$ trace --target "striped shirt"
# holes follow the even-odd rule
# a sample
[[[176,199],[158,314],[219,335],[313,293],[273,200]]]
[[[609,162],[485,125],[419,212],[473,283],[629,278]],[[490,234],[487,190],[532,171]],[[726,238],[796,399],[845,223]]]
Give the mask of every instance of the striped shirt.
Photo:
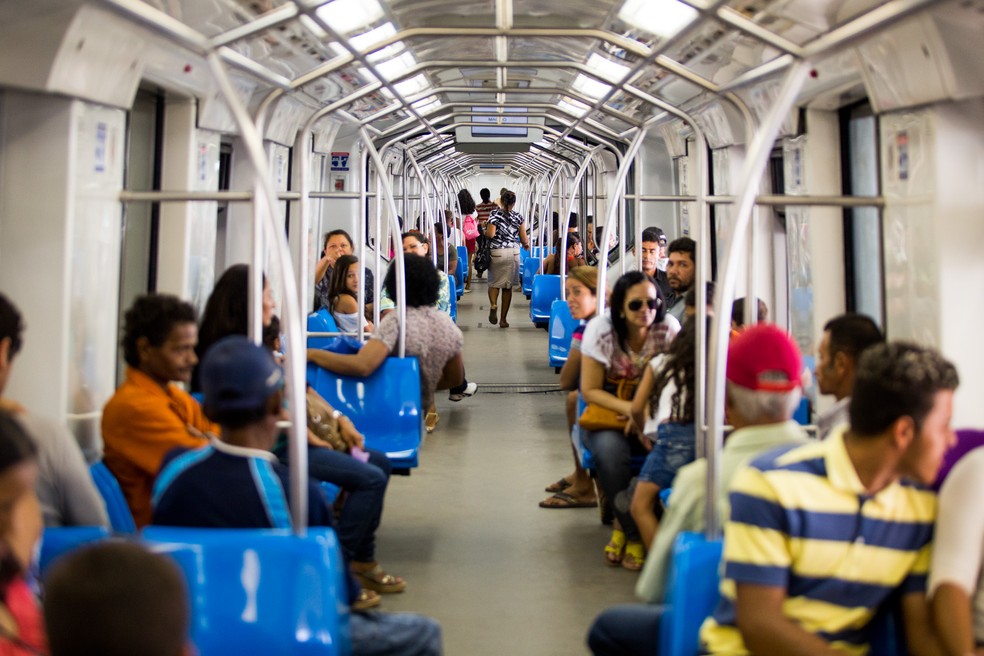
[[[505,215],[502,210],[498,210],[493,211],[489,219],[489,223],[497,228],[494,236],[491,241],[491,249],[510,248],[518,248],[520,244],[520,228],[523,223],[523,217],[518,212],[510,211]]]
[[[897,589],[903,594],[925,590],[936,505],[934,492],[899,480],[874,495],[867,494],[844,445],[844,426],[825,441],[796,448],[787,446],[759,457],[737,474],[730,491],[731,516],[725,527],[721,600],[712,617],[706,620],[701,631],[701,641],[708,654],[748,654],[736,624],[736,583],[785,588],[787,595],[782,607],[787,618],[848,654],[867,653],[867,628],[878,607]]]
[[[490,215],[493,210],[498,209],[494,202],[482,202],[476,206],[476,212],[477,214],[476,219],[480,222],[488,220]]]

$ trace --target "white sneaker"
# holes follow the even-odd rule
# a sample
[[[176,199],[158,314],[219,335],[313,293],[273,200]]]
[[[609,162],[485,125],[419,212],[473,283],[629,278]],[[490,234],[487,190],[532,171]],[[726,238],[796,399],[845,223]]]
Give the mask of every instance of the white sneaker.
[[[459,393],[449,393],[449,400],[455,402],[461,401],[464,398],[473,396],[477,390],[477,384],[473,382],[469,382],[464,390]]]

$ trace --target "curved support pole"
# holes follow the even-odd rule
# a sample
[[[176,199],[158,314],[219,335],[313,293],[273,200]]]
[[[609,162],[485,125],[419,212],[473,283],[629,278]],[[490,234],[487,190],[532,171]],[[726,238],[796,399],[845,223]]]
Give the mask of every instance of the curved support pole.
[[[429,237],[430,247],[430,256],[435,267],[437,266],[436,255],[436,242],[433,233],[431,220],[426,219],[429,207],[427,201],[427,197],[425,193],[425,181],[424,174],[417,162],[415,157],[411,151],[407,150],[407,157],[416,174],[420,187],[420,192],[419,194],[423,210],[424,224],[422,227],[424,235]],[[401,241],[401,250],[402,248],[402,239]]]
[[[581,181],[587,170],[591,164],[595,155],[603,149],[604,145],[600,145],[593,148],[586,156],[582,162],[575,176],[572,184],[570,198],[567,211],[562,217],[569,217],[575,208],[575,203],[577,199]],[[563,284],[567,273],[566,268],[566,257],[568,233],[565,222],[564,227],[561,231],[561,250],[557,257],[561,257],[560,271],[561,279],[561,300],[566,300],[566,286]]]
[[[405,357],[406,321],[406,277],[404,255],[402,240],[397,238],[394,250],[397,268],[396,275],[396,284],[397,298],[393,299],[397,307],[400,328],[398,342],[398,353],[401,358]],[[381,175],[380,180],[386,201],[389,205],[390,215],[390,227],[399,235],[400,229],[397,219],[396,205],[392,187],[386,176]],[[377,172],[385,170],[379,154],[373,145],[372,140],[367,129],[363,127],[359,131],[360,138]]]
[[[279,215],[276,202],[277,197],[268,173],[269,169],[260,134],[237,96],[219,57],[214,51],[206,55],[209,67],[235,119],[254,170],[254,193],[259,201],[265,203],[264,208],[254,212],[256,218],[262,219],[262,228],[273,247],[273,261],[284,283],[283,327],[286,333],[288,347],[285,358],[288,410],[291,416],[288,445],[291,471],[290,480],[291,517],[294,532],[299,535],[305,534],[308,511],[307,484],[308,478],[306,422],[300,418],[305,410],[305,351],[303,347],[301,324],[303,315],[298,300],[298,291],[289,282],[292,277],[289,249],[284,231],[276,225],[275,217]],[[262,279],[262,257],[252,260],[250,286],[250,325],[254,326],[261,321],[261,308],[262,281],[257,286],[257,278]],[[254,244],[254,258],[258,250]]]
[[[629,169],[642,144],[652,124],[648,122],[636,134],[623,157],[617,173],[613,196],[609,204],[605,227],[602,237],[602,244],[598,246],[601,256],[599,264],[598,299],[597,316],[603,315],[605,308],[607,284],[608,254],[608,246],[620,201],[623,196],[623,190]]]
[[[739,194],[735,203],[735,219],[734,236],[728,245],[713,304],[715,308],[730,308],[733,302],[739,256],[745,251],[747,232],[758,186],[757,182],[764,169],[783,118],[790,109],[806,78],[809,66],[807,61],[798,61],[791,66],[785,79],[777,101],[770,109],[764,122],[751,143],[738,185]],[[711,320],[709,361],[713,364],[708,391],[709,425],[707,457],[706,518],[705,534],[709,537],[716,537],[720,529],[716,500],[719,464],[716,455],[723,440],[726,355],[730,328],[730,313],[717,312]]]

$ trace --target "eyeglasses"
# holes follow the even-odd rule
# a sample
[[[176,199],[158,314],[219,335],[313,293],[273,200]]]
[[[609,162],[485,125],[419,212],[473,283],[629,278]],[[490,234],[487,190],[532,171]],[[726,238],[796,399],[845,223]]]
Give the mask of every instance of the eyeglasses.
[[[651,310],[655,310],[659,305],[661,301],[657,298],[649,298],[644,301],[641,299],[635,299],[629,302],[627,306],[631,311],[635,312],[641,310],[644,304]]]

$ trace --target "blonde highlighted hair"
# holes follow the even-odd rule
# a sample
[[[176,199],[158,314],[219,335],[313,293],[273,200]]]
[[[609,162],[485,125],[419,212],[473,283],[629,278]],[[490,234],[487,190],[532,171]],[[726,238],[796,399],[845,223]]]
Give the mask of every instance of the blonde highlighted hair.
[[[586,266],[580,266],[572,268],[568,273],[568,277],[579,282],[585,286],[591,291],[593,295],[597,296],[598,280],[598,271],[596,267]]]

